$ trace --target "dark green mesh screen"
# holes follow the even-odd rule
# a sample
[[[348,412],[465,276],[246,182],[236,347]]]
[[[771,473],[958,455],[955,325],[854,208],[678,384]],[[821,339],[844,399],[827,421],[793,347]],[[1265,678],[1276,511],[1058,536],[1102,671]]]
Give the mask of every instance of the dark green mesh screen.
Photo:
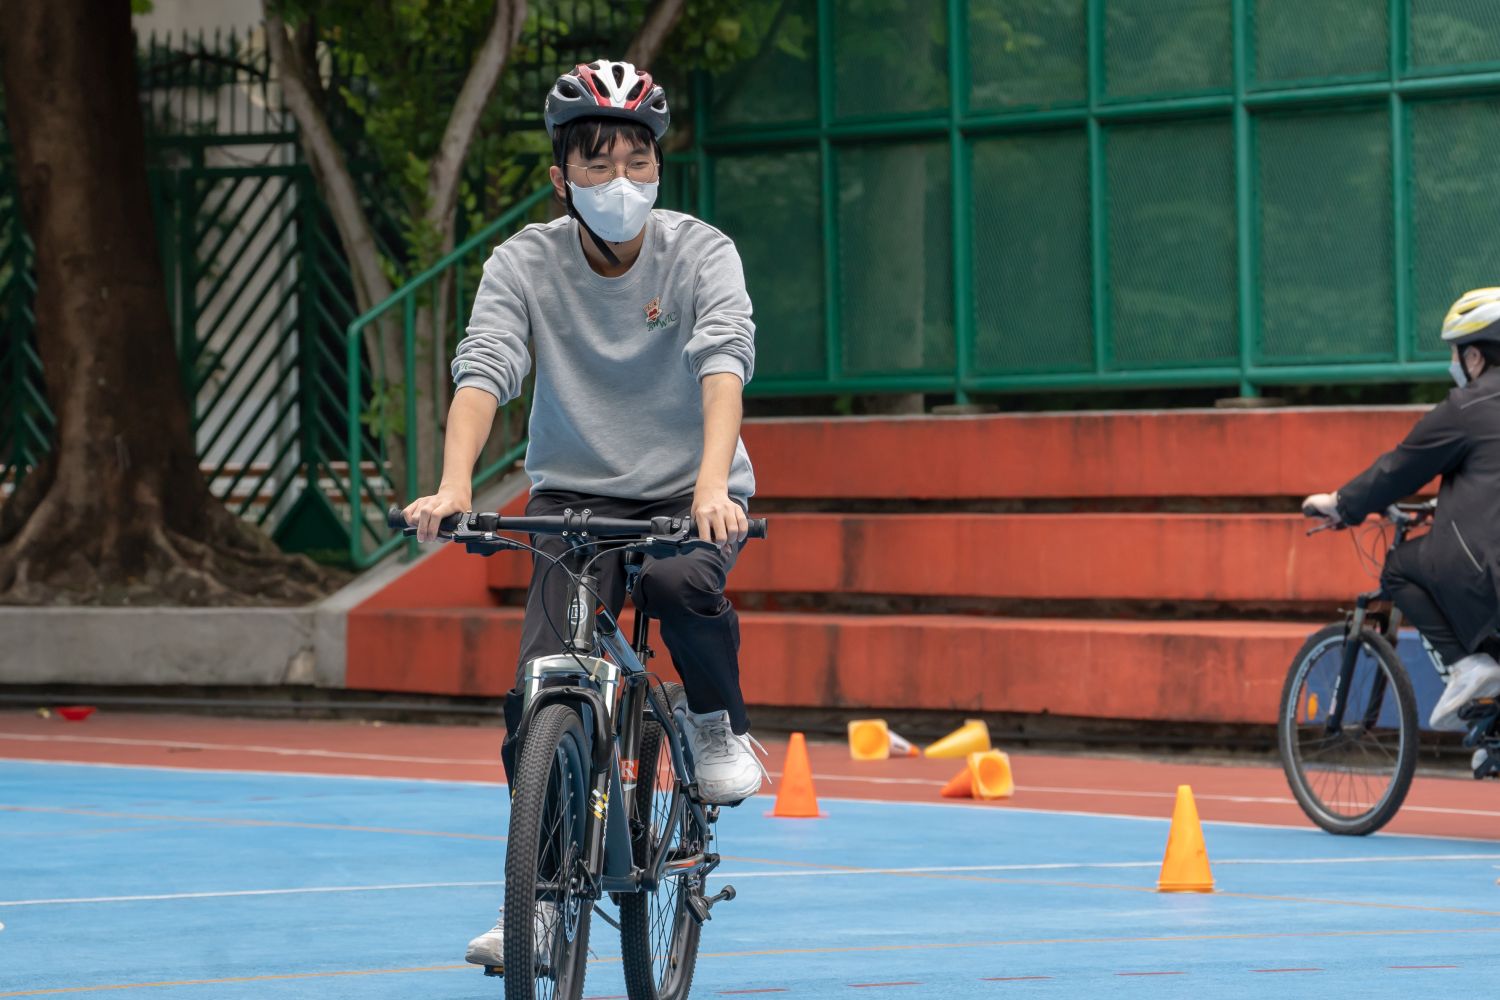
[[[1500,284],[1500,192],[1500,101],[1488,99],[1413,105],[1411,115],[1413,142],[1413,256],[1415,272],[1415,336],[1420,356],[1439,357],[1446,353],[1437,339],[1441,321],[1452,301],[1471,288]]]
[[[737,22],[753,38],[754,54],[730,72],[714,79],[711,112],[715,125],[735,125],[815,121],[818,111],[816,49],[816,0],[783,0],[774,4],[746,4]]]
[[[838,151],[841,328],[844,370],[851,375],[887,372],[938,372],[950,370],[954,362],[952,314],[950,167],[946,142],[847,147]]]
[[[1227,120],[1111,128],[1108,138],[1111,298],[1114,362],[1121,367],[1150,367],[1170,363],[1189,365],[1212,362],[1233,362],[1238,356],[1232,128]]]
[[[1371,0],[1254,0],[1256,79],[1261,82],[1290,81],[1313,77],[1347,76],[1384,73],[1387,69],[1389,52],[1388,5]]]
[[[897,114],[945,109],[948,103],[946,5],[935,0],[834,0],[834,27],[836,111],[841,116]]]
[[[970,106],[977,111],[1084,101],[1087,96],[1087,48],[1085,0],[969,0],[969,28]]]
[[[980,374],[1089,370],[1093,365],[1088,158],[1087,134],[1081,131],[1045,133],[975,141],[972,152],[973,218],[973,289],[975,308],[974,368]]]
[[[1106,93],[1112,97],[1221,89],[1228,89],[1232,81],[1230,0],[1106,0]]]
[[[1410,30],[1411,63],[1416,66],[1440,66],[1482,62],[1500,61],[1500,4],[1493,0],[1410,0],[1411,25]]]
[[[825,372],[822,237],[818,153],[811,150],[768,155],[718,158],[714,165],[716,210],[713,220],[735,241],[743,262],[757,326],[756,377],[822,376]]]
[[[1260,251],[1261,357],[1268,361],[1395,360],[1389,117],[1383,108],[1378,111],[1265,118],[1258,123],[1261,246]]]

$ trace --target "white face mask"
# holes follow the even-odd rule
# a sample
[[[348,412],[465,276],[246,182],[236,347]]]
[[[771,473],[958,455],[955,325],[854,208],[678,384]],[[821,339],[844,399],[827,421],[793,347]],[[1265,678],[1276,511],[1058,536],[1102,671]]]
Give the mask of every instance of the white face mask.
[[[1461,388],[1467,386],[1470,380],[1466,369],[1461,361],[1453,361],[1449,367],[1450,374],[1457,385]]]
[[[642,183],[635,182],[626,177],[618,177],[604,184],[583,188],[569,181],[575,207],[586,223],[600,238],[613,243],[625,242],[632,239],[642,231],[657,197],[658,182]]]

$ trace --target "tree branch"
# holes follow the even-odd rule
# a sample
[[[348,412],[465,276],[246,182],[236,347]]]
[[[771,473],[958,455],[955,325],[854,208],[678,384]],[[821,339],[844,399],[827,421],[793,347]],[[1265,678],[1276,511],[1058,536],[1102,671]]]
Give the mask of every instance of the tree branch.
[[[623,59],[639,68],[649,68],[655,61],[668,37],[682,16],[686,0],[655,0],[636,35],[627,48]]]
[[[526,0],[495,0],[495,15],[488,34],[477,54],[454,105],[437,152],[430,164],[427,192],[426,217],[443,237],[442,244],[445,249],[453,227],[453,210],[466,157],[484,110],[505,67],[510,53],[518,40],[527,14]]]
[[[353,177],[321,109],[314,99],[307,83],[309,68],[303,65],[298,51],[290,43],[283,19],[270,9],[270,0],[263,0],[268,48],[288,107],[297,122],[300,143],[321,178],[329,209],[348,257],[361,310],[367,310],[390,296],[392,289],[381,267],[379,252],[373,230],[361,207]]]

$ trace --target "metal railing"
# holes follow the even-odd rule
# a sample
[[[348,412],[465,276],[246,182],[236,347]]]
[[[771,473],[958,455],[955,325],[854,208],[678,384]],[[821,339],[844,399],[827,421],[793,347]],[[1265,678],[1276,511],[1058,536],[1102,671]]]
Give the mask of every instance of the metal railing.
[[[348,513],[349,562],[358,569],[369,565],[400,546],[386,526],[384,511],[393,502],[404,502],[437,485],[423,480],[423,468],[434,468],[443,448],[442,431],[450,393],[447,361],[464,331],[483,265],[495,245],[528,222],[543,220],[554,193],[549,185],[532,193],[488,225],[484,226],[432,266],[400,287],[393,295],[350,322],[345,333],[345,373],[348,434],[344,456],[349,473],[348,488],[341,495]],[[529,384],[521,398],[502,408],[473,478],[476,489],[512,465],[525,453],[525,420],[530,396]],[[399,337],[404,372],[381,371],[378,352],[367,348],[371,336]],[[447,320],[429,333],[418,320],[422,312],[445,316]],[[406,487],[404,496],[397,492],[395,472]],[[371,409],[371,400],[383,400],[380,414]],[[428,408],[431,420],[423,420],[420,408]],[[394,399],[399,399],[399,412],[390,409]]]

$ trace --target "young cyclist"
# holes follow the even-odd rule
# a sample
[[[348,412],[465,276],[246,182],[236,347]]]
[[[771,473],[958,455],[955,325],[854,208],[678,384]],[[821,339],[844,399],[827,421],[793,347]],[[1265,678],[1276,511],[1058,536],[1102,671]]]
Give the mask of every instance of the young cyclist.
[[[413,502],[404,512],[422,540],[434,539],[440,518],[471,507],[472,471],[498,407],[518,396],[535,354],[536,376],[525,466],[533,484],[527,515],[556,515],[569,508],[623,518],[691,515],[700,535],[721,545],[645,564],[634,592],[638,607],[655,617],[688,696],[687,732],[701,796],[710,803],[734,804],[758,791],[764,771],[754,755],[739,680],[737,615],[724,595],[725,581],[748,530],[747,503],[755,489],[752,468],[739,436],[743,390],[754,366],[754,326],[738,253],[725,234],[690,216],[654,208],[669,110],[664,89],[629,63],[602,60],[579,66],[557,79],[546,100],[545,123],[555,149],[550,178],[568,214],[546,225],[531,225],[498,247],[486,264],[467,331],[452,365],[456,388],[446,432],[442,483],[436,493]],[[519,663],[562,651],[556,624],[567,622],[568,578],[537,557],[528,594]],[[503,970],[503,917],[493,930],[471,941],[467,961]],[[600,597],[617,613],[624,598],[620,555],[599,559]],[[501,754],[509,777],[515,764],[514,733],[522,711],[519,677],[506,702],[507,735]],[[555,555],[565,550],[561,539],[535,536],[532,543]],[[539,959],[548,951],[544,926],[536,936]],[[539,905],[539,926],[550,922]]]
[[[1434,728],[1463,730],[1457,712],[1467,701],[1500,693],[1500,665],[1494,657],[1496,632],[1500,627],[1500,288],[1483,288],[1466,293],[1450,309],[1443,324],[1442,339],[1452,347],[1452,374],[1459,387],[1420,421],[1401,444],[1337,492],[1308,497],[1303,508],[1335,524],[1357,525],[1370,515],[1415,492],[1438,475],[1443,477],[1432,531],[1397,548],[1388,559],[1382,582],[1398,607],[1450,668],[1450,679],[1430,718]]]

